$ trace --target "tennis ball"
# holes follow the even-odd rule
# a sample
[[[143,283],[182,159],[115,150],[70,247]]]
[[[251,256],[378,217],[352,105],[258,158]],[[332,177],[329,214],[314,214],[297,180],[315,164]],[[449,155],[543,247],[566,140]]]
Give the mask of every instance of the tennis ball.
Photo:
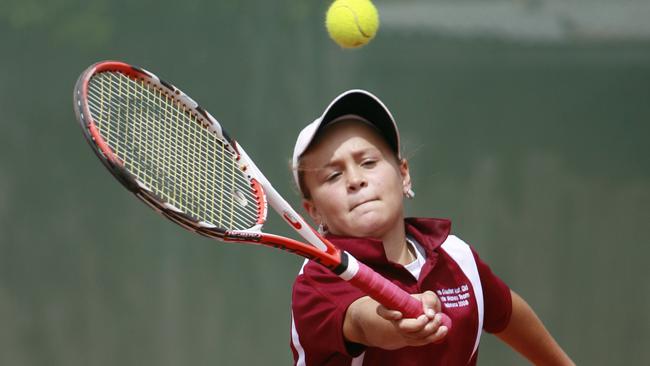
[[[379,26],[379,18],[377,10],[373,3],[369,0],[337,0],[332,3],[327,12],[326,17],[326,27],[331,38],[343,48],[353,48],[362,46],[368,43],[375,35]]]

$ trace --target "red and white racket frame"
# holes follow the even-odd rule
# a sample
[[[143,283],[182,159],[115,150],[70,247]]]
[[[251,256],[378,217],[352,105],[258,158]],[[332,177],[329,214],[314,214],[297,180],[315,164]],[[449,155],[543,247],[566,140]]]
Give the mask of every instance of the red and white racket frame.
[[[387,280],[346,252],[340,250],[314,230],[284,199],[273,187],[238,143],[225,132],[218,121],[190,97],[171,84],[162,80],[155,75],[141,68],[117,61],[103,61],[90,66],[78,79],[74,92],[74,108],[85,137],[90,146],[105,166],[123,185],[154,210],[188,230],[204,236],[227,242],[244,243],[269,246],[300,255],[327,267],[343,279],[351,283],[388,308],[399,310],[407,317],[416,317],[423,313],[422,304],[393,283]],[[88,106],[88,86],[92,76],[105,71],[118,71],[132,78],[146,82],[180,102],[184,108],[195,112],[198,123],[224,141],[248,179],[256,195],[258,207],[258,221],[253,227],[243,230],[225,230],[210,223],[196,220],[178,208],[162,200],[153,191],[124,168],[124,163],[112,150],[100,134]],[[267,203],[280,215],[308,244],[286,237],[265,233],[261,231],[267,215]],[[443,324],[450,328],[451,320],[443,313]]]

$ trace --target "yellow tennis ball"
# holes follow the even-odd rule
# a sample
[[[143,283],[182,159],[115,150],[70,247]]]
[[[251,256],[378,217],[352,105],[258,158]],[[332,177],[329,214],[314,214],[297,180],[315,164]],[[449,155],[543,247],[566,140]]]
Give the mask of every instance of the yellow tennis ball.
[[[379,18],[377,10],[373,3],[369,0],[337,0],[332,3],[327,12],[326,17],[326,27],[331,38],[343,48],[353,48],[363,46],[373,39],[379,27]]]

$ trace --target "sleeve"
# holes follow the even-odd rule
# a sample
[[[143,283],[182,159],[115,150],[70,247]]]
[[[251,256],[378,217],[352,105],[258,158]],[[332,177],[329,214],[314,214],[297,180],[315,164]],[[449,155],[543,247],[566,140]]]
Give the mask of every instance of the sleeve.
[[[483,292],[484,302],[484,318],[483,329],[490,333],[497,333],[505,329],[509,322],[512,311],[512,302],[510,288],[496,275],[486,263],[481,260],[476,251],[472,247],[472,250],[481,280],[481,284]]]
[[[351,303],[365,294],[343,280],[314,264],[308,264],[303,268],[303,273],[298,276],[293,286],[292,301],[292,331],[291,344],[294,357],[294,365],[314,365],[337,364],[336,359],[349,359],[358,355],[364,350],[364,346],[346,342],[343,335],[343,323],[347,309]]]

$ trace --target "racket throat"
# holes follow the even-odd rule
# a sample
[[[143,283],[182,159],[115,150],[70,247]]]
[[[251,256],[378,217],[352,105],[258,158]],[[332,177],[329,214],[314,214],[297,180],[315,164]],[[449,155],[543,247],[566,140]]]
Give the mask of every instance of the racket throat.
[[[340,256],[340,264],[331,270],[344,280],[348,281],[354,277],[357,273],[359,269],[359,264],[355,258],[344,251],[341,251]]]

